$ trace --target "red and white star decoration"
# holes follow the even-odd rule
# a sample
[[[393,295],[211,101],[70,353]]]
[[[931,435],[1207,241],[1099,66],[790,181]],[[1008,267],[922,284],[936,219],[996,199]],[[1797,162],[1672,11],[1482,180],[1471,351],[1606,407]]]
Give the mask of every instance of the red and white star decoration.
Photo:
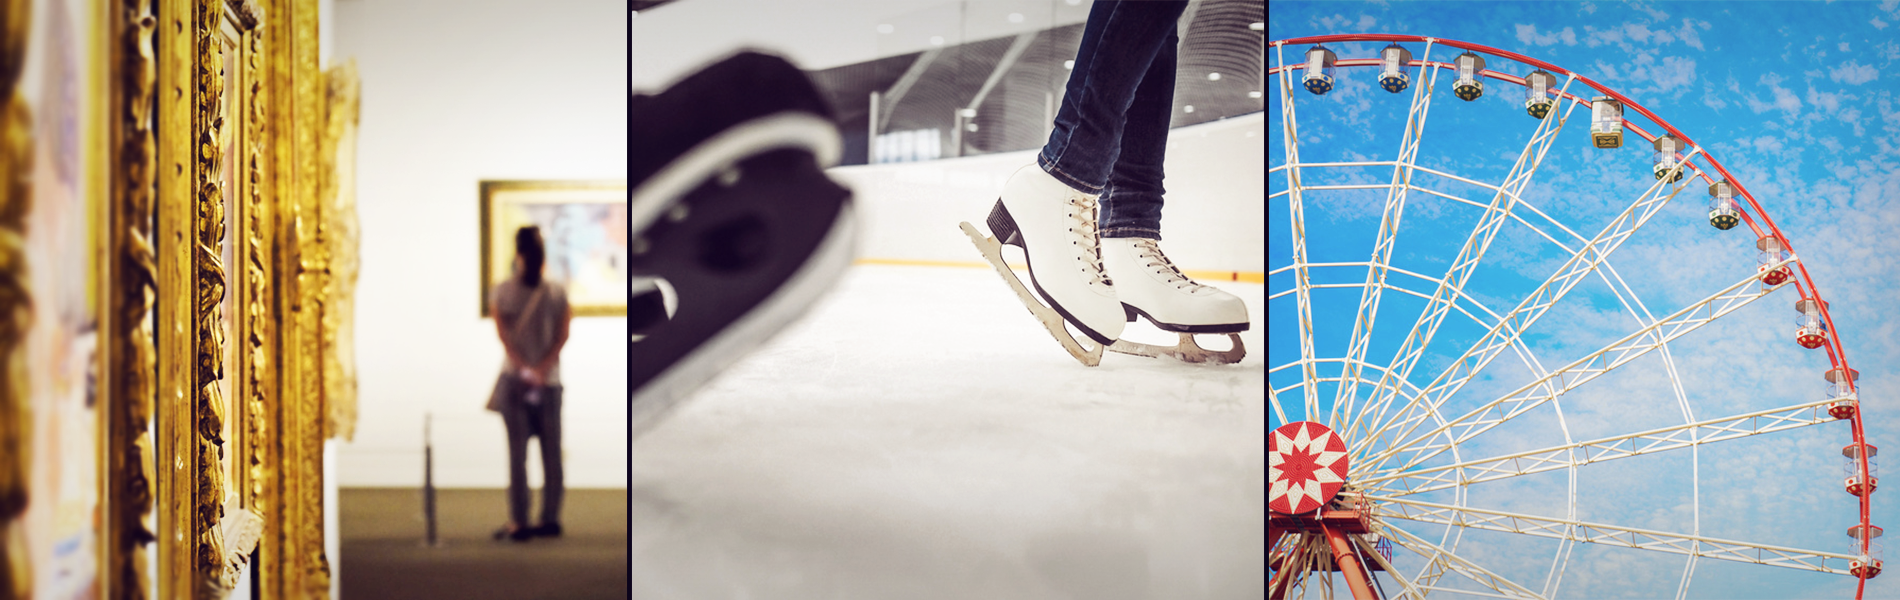
[[[1348,469],[1347,447],[1342,438],[1324,425],[1313,422],[1298,422],[1287,424],[1273,431],[1269,437],[1269,510],[1283,514],[1310,513],[1322,507],[1336,495],[1345,481]]]

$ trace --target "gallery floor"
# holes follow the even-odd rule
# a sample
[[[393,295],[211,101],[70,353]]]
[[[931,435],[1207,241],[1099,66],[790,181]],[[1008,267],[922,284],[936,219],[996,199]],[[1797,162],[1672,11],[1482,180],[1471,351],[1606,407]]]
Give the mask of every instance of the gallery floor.
[[[451,598],[473,600],[500,599],[626,599],[628,595],[625,563],[627,550],[626,491],[588,489],[568,490],[563,516],[565,533],[559,539],[538,539],[525,543],[496,542],[488,535],[506,519],[505,491],[497,489],[457,489],[437,491],[439,547],[424,547],[425,526],[419,489],[345,488],[340,491],[340,597],[352,600]]]
[[[1264,597],[1264,382],[1263,285],[1217,283],[1248,302],[1255,326],[1242,337],[1252,354],[1240,364],[1210,367],[1110,353],[1097,368],[1083,367],[1061,350],[990,270],[976,268],[856,266],[809,316],[707,385],[694,400],[631,445],[629,507],[633,597],[660,600],[698,598],[813,599],[1215,599]],[[1154,343],[1172,338],[1141,322],[1126,335]]]

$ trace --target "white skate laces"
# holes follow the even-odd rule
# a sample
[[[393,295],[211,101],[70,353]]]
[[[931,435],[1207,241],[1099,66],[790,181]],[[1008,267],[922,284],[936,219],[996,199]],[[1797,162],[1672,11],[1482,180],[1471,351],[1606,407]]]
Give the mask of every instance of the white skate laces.
[[[1070,210],[1067,216],[1072,220],[1072,226],[1069,231],[1078,235],[1079,240],[1072,240],[1072,244],[1081,246],[1084,252],[1076,258],[1084,263],[1085,270],[1089,275],[1091,285],[1099,284],[1113,287],[1112,281],[1107,275],[1103,265],[1097,230],[1098,207],[1094,198],[1079,194],[1071,194],[1067,200]]]
[[[1145,238],[1134,238],[1133,242],[1140,260],[1144,261],[1144,268],[1154,269],[1155,273],[1161,275],[1165,278],[1165,283],[1172,285],[1177,289],[1183,289],[1192,290],[1205,287],[1182,274],[1159,249],[1156,240]]]

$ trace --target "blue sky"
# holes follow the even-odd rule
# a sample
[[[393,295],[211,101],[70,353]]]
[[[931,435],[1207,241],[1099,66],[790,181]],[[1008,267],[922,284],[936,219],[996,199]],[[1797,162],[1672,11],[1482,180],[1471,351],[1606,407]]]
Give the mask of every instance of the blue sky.
[[[1433,36],[1491,46],[1555,64],[1614,88],[1681,130],[1746,186],[1789,239],[1827,301],[1850,363],[1859,371],[1870,444],[1900,446],[1892,391],[1900,384],[1900,321],[1890,315],[1900,303],[1900,172],[1900,1],[1812,3],[1373,3],[1276,1],[1269,5],[1268,40],[1341,33],[1394,33]],[[1578,519],[1687,533],[1699,510],[1702,535],[1831,552],[1847,552],[1846,528],[1857,520],[1854,498],[1841,490],[1841,447],[1852,440],[1841,421],[1708,445],[1694,459],[1684,450],[1602,463],[1578,470]],[[1788,286],[1668,345],[1675,375],[1655,352],[1561,397],[1564,420],[1576,440],[1682,424],[1685,410],[1701,420],[1820,399],[1827,357],[1793,343],[1795,289]],[[1755,240],[1745,227],[1719,232],[1706,222],[1707,185],[1698,180],[1684,189],[1609,258],[1621,281],[1654,317],[1662,317],[1748,276],[1755,267]],[[1620,150],[1595,150],[1587,139],[1587,110],[1577,109],[1529,185],[1523,200],[1583,237],[1592,237],[1650,186],[1650,144],[1631,134]],[[1481,182],[1502,180],[1537,123],[1522,108],[1522,88],[1490,79],[1484,97],[1468,103],[1451,96],[1449,72],[1439,77],[1417,163]],[[1337,89],[1321,98],[1295,89],[1302,161],[1392,160],[1412,90],[1396,95],[1377,88],[1371,68],[1340,69]],[[1554,369],[1636,330],[1640,326],[1609,285],[1592,276],[1527,331],[1525,341],[1544,369]],[[1579,545],[1558,589],[1559,597],[1673,597],[1687,561],[1679,555]],[[1567,253],[1530,226],[1511,222],[1502,229],[1471,278],[1467,308],[1507,312],[1565,261]],[[1306,218],[1310,262],[1368,260],[1384,206],[1383,190],[1308,192]],[[1424,275],[1440,277],[1478,219],[1475,208],[1414,192],[1406,206],[1391,264]],[[1851,578],[1704,559],[1696,563],[1689,596],[1716,598],[1844,597],[1854,593]],[[1544,588],[1557,543],[1475,531],[1465,535],[1458,552],[1536,591]],[[1560,471],[1470,486],[1470,506],[1562,516],[1569,482]],[[1473,440],[1465,459],[1562,444],[1555,407],[1545,406]],[[1315,292],[1317,356],[1344,356],[1360,290]],[[1388,364],[1426,302],[1388,290],[1366,356],[1373,364]],[[1507,351],[1446,405],[1454,416],[1532,380],[1528,367]],[[1460,314],[1451,315],[1408,380],[1423,387],[1485,330]],[[1291,295],[1269,301],[1269,369],[1299,359]],[[1292,262],[1287,197],[1269,199],[1269,271]],[[1308,170],[1306,183],[1386,183],[1391,168]],[[1285,163],[1277,76],[1268,88],[1270,164]],[[1484,202],[1489,193],[1445,178],[1421,177],[1421,185]],[[1364,267],[1315,270],[1315,283],[1362,283]],[[1900,522],[1889,490],[1874,494],[1874,524],[1890,526]],[[1342,59],[1372,57],[1384,43],[1330,45]],[[1867,597],[1900,597],[1891,574],[1868,582]],[[1489,57],[1488,68],[1522,76],[1532,68]],[[1295,368],[1270,375],[1275,390],[1300,381]],[[1396,275],[1392,284],[1431,294],[1432,285]],[[1269,295],[1292,288],[1289,274],[1269,276]],[[1407,530],[1436,541],[1443,530],[1406,523]],[[1269,176],[1269,193],[1287,189],[1284,173]],[[1546,225],[1545,232],[1574,248],[1580,244]],[[1651,132],[1660,129],[1632,112],[1632,121]],[[1700,498],[1685,483],[1700,472]],[[1307,49],[1287,47],[1289,62]],[[1548,222],[1520,211],[1534,225]]]

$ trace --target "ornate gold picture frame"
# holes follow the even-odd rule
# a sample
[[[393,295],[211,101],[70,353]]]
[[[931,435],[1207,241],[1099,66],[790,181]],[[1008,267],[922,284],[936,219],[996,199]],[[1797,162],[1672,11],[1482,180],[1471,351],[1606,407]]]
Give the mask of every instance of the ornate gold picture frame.
[[[575,316],[623,316],[627,314],[628,198],[625,180],[602,181],[481,181],[480,186],[481,218],[481,314],[486,317],[490,312],[488,293],[497,284],[513,276],[515,230],[526,225],[539,225],[547,250],[546,277],[564,285]]]

